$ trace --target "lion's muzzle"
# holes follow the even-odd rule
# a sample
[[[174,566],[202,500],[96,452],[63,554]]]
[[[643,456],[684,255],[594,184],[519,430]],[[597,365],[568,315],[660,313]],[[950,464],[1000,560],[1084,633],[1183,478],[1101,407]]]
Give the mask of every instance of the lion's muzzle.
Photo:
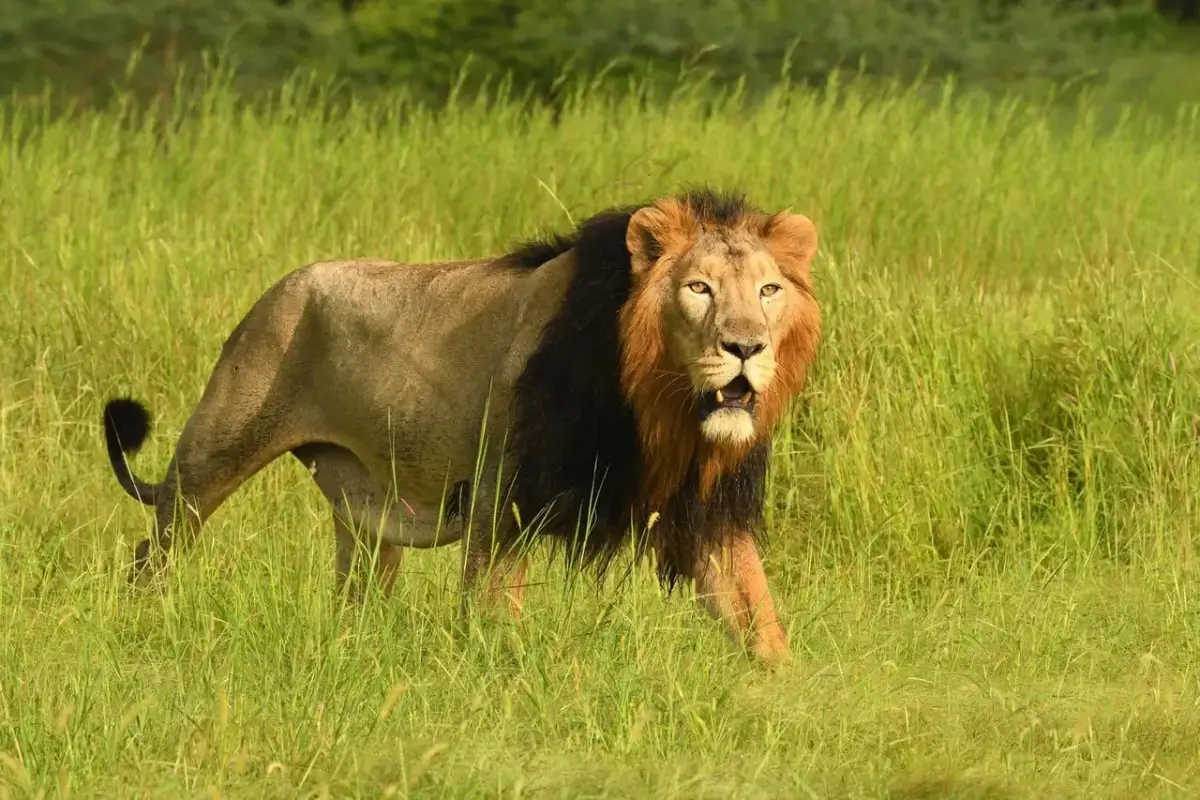
[[[702,418],[706,418],[711,414],[721,409],[738,410],[753,413],[756,398],[756,394],[745,374],[740,374],[720,389],[703,393],[701,397],[700,409]]]
[[[742,411],[753,415],[757,393],[748,373],[755,372],[759,364],[754,359],[766,350],[766,343],[752,338],[721,340],[719,346],[722,357],[735,374],[721,386],[702,393],[700,405],[701,418],[706,419],[717,411],[726,410],[734,412]]]

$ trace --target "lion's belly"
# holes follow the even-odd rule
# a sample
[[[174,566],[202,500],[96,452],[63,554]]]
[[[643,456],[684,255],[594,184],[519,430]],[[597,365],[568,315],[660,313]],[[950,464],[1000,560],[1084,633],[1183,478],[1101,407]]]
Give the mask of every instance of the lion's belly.
[[[352,439],[343,443],[359,455],[377,482],[391,486],[415,508],[437,509],[447,488],[462,481],[487,485],[495,484],[506,441],[511,439],[509,412],[513,405],[515,370],[505,371],[507,350],[487,340],[480,342],[470,355],[448,346],[435,357],[424,347],[409,347],[402,366],[369,374],[361,362],[347,367],[344,360],[337,376],[345,389],[337,408],[328,409],[328,418],[337,419],[332,428]],[[463,367],[449,371],[436,363],[442,359]],[[423,517],[437,518],[435,513],[417,515],[416,527],[424,527]]]
[[[462,539],[462,525],[457,516],[443,517],[438,513],[442,510],[439,505],[415,503],[408,500],[403,490],[392,494],[392,502],[370,502],[335,500],[335,507],[339,507],[339,513],[348,513],[352,531],[359,540],[370,542],[378,539],[389,545],[418,548],[432,548],[454,543]],[[381,490],[376,496],[384,494]]]
[[[354,447],[377,481],[396,488],[412,505],[437,509],[449,487],[463,481],[485,481],[494,476],[498,458],[504,447],[504,422],[500,414],[488,415],[487,397],[479,396],[473,404],[468,396],[461,394],[452,399],[438,400],[431,397],[418,404],[394,403],[386,407],[386,412],[375,411],[371,423],[362,427]],[[485,415],[493,417],[484,425]]]
[[[439,516],[440,506],[420,504],[408,502],[402,491],[390,524],[384,529],[382,538],[385,542],[392,545],[417,548],[429,548],[447,545],[458,541],[463,533],[457,519],[441,520]]]

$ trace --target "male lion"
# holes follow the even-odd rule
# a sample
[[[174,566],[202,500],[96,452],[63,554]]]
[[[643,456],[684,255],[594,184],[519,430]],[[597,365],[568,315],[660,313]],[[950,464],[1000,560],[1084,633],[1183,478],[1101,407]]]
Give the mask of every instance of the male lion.
[[[526,563],[517,535],[530,527],[601,571],[637,530],[635,550],[653,549],[666,587],[692,579],[703,605],[756,659],[769,664],[788,657],[788,641],[776,615],[757,550],[772,431],[801,387],[820,340],[822,322],[809,271],[819,236],[804,215],[759,212],[740,198],[702,189],[591,217],[569,236],[534,242],[500,258],[417,265],[361,260],[318,262],[286,274],[257,301],[226,342],[203,395],[180,437],[163,483],[149,484],[133,475],[122,455],[137,452],[149,430],[149,414],[135,400],[115,399],[105,407],[104,424],[111,464],[124,491],[156,509],[156,536],[139,543],[130,579],[141,586],[162,573],[171,547],[193,540],[204,520],[240,485],[273,460],[289,451],[312,470],[316,483],[333,506],[339,580],[347,581],[357,545],[378,548],[377,578],[386,592],[394,579],[403,547],[434,547],[464,539],[462,602],[482,587],[484,599],[519,615]]]

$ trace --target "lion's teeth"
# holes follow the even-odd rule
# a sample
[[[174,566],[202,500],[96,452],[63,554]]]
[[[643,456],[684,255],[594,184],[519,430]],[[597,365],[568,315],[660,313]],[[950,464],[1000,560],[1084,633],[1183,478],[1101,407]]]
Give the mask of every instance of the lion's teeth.
[[[716,400],[718,404],[724,404],[725,400],[724,396],[721,390],[716,390]]]

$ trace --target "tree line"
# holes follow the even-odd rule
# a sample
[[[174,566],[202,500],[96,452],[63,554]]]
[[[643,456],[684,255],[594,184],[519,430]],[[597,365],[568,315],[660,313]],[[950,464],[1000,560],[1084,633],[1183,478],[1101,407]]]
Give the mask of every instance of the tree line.
[[[684,65],[722,79],[742,79],[752,86],[776,81],[785,71],[792,80],[821,80],[836,67],[907,77],[924,69],[984,80],[1029,75],[1059,81],[1097,72],[1116,49],[1169,47],[1200,23],[1200,0],[977,0],[955,4],[931,0],[587,0],[207,0],[123,0],[21,0],[0,15],[0,91],[38,94],[48,83],[61,93],[85,102],[101,102],[119,85],[142,95],[167,92],[179,70],[200,70],[207,53],[222,53],[234,59],[237,86],[248,91],[271,88],[299,68],[338,76],[345,85],[362,88],[402,85],[430,99],[442,97],[460,80],[507,75],[518,88],[549,96],[561,87],[563,74],[672,78]]]

